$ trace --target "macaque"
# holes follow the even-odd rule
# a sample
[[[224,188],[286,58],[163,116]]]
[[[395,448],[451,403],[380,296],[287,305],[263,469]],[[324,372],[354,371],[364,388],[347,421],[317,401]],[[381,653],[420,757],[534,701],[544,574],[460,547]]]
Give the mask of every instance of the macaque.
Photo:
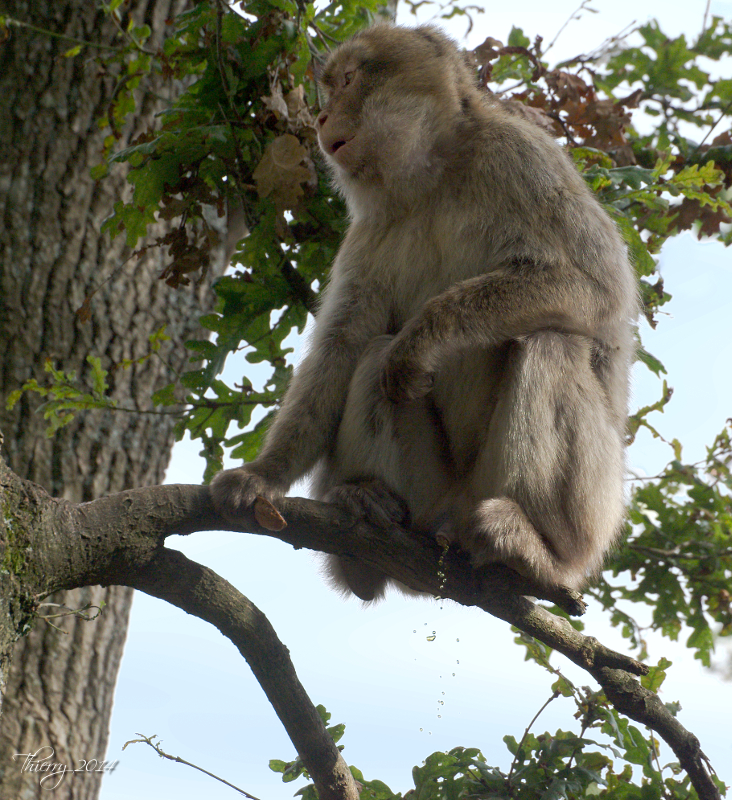
[[[314,498],[347,506],[382,527],[400,526],[445,539],[468,553],[475,568],[502,562],[544,587],[580,588],[599,570],[624,521],[624,434],[638,292],[622,238],[562,149],[547,133],[485,94],[454,42],[435,27],[401,28],[382,23],[356,35],[331,55],[319,81],[327,99],[317,120],[320,148],[349,210],[350,224],[322,298],[308,354],[295,374],[258,457],[241,468],[220,473],[211,486],[216,509],[235,522],[259,495],[271,499],[283,495],[297,478],[312,472]],[[381,596],[389,580],[381,571],[350,556],[329,556],[328,567],[334,585],[368,602]]]

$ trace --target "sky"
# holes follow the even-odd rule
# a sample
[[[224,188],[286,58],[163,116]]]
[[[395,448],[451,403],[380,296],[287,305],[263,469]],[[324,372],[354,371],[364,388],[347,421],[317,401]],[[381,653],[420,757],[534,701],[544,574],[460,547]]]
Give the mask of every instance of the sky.
[[[490,763],[507,769],[511,758],[501,738],[508,733],[518,738],[551,693],[552,676],[524,660],[507,625],[476,609],[391,594],[379,605],[364,609],[358,601],[344,601],[323,585],[315,556],[269,538],[222,532],[170,538],[167,544],[217,571],[263,610],[289,649],[300,679],[314,702],[325,704],[335,722],[346,723],[344,758],[370,778],[380,778],[396,792],[412,788],[411,769],[431,753],[460,745],[480,747]],[[210,626],[158,600],[136,593],[125,655],[118,684],[107,759],[120,763],[103,781],[101,800],[150,800],[236,797],[234,791],[187,767],[162,760],[146,745],[121,746],[139,733],[159,736],[166,752],[191,761],[264,800],[289,799],[302,783],[284,784],[268,768],[269,759],[292,760],[295,750],[249,669],[231,643]],[[642,329],[644,345],[665,364],[675,394],[668,408],[653,420],[662,433],[685,443],[684,460],[699,460],[732,411],[732,252],[684,234],[665,245],[659,267],[673,299],[656,330]],[[673,663],[661,699],[682,702],[680,721],[697,735],[721,778],[732,784],[732,686],[700,666],[682,644],[649,635],[650,663],[667,656]],[[554,50],[557,59],[588,51],[632,22],[657,17],[667,35],[699,32],[707,0],[593,0],[594,14],[586,13],[564,31]],[[487,3],[468,44],[473,47],[489,35],[505,41],[513,24],[549,41],[577,7],[579,0]],[[175,448],[166,483],[199,483],[203,472],[197,444],[184,441]],[[652,475],[668,461],[668,452],[643,432],[629,452],[631,468]],[[574,703],[558,698],[540,717],[533,732],[573,729]],[[585,618],[586,631],[625,653],[628,647],[600,610],[591,606]],[[634,373],[633,408],[655,401],[662,393],[659,381],[642,367]],[[588,675],[557,655],[553,663],[580,686],[591,683]],[[732,2],[711,1],[710,13],[732,18]],[[229,378],[238,379],[237,365],[230,365]]]

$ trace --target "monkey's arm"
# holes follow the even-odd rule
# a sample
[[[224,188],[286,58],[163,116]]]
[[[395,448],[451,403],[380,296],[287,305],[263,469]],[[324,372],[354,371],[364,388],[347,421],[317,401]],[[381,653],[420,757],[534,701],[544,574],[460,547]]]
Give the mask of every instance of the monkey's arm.
[[[540,330],[549,329],[595,337],[613,315],[613,292],[582,272],[561,267],[539,268],[529,263],[459,282],[429,301],[404,327],[394,340],[389,352],[382,375],[382,387],[385,395],[394,402],[403,402],[423,395],[431,388],[431,377],[444,357],[462,348],[496,345]]]
[[[359,283],[336,272],[327,290],[317,318],[309,353],[297,369],[269,431],[262,449],[256,459],[240,468],[219,473],[211,484],[211,491],[217,511],[229,519],[234,519],[260,495],[270,498],[283,495],[294,481],[308,472],[331,445],[338,429],[350,382],[359,358],[372,337],[385,330],[387,317],[382,293],[373,290],[365,292]]]

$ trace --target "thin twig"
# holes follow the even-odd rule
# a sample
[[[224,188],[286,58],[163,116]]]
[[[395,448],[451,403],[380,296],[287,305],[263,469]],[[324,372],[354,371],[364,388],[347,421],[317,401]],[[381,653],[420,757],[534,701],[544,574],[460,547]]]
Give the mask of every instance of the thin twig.
[[[707,20],[710,9],[711,0],[707,0],[703,18],[703,22],[701,31],[700,36],[702,35],[706,29],[707,25]]]
[[[518,745],[516,754],[513,759],[507,780],[507,782],[510,786],[511,779],[522,747],[532,727],[538,718],[551,702],[561,695],[559,691],[555,691],[552,695],[541,707],[534,716],[525,730],[521,740]]]
[[[311,20],[309,25],[316,33],[321,40],[328,51],[331,49],[326,40],[333,44],[337,45],[341,44],[341,42],[323,31],[317,25],[314,20]]]
[[[113,46],[96,43],[48,30],[14,18],[5,16],[4,23],[6,27],[16,26],[26,28],[42,35],[94,48],[115,52],[119,52],[122,48]]]
[[[573,11],[557,32],[553,39],[544,51],[543,55],[545,55],[554,45],[562,33],[572,21],[580,19],[580,14],[589,4],[590,0],[583,0],[579,7]]]
[[[177,756],[170,755],[164,752],[160,744],[153,741],[157,736],[148,737],[140,733],[136,733],[141,739],[128,741],[122,746],[123,751],[129,744],[138,743],[145,743],[152,747],[160,756],[171,761],[189,766],[222,783],[238,792],[250,800],[259,800],[259,799],[222,778],[200,767]]]
[[[730,101],[723,109],[718,119],[710,128],[702,140],[690,153],[689,158],[695,155],[704,144],[713,131],[725,117],[732,106],[732,101]]]
[[[616,34],[607,38],[596,48],[587,55],[582,54],[558,63],[556,69],[575,64],[580,64],[584,65],[595,61],[601,57],[612,45],[621,41],[629,36],[637,30],[634,26],[638,23],[634,20],[629,23]]]

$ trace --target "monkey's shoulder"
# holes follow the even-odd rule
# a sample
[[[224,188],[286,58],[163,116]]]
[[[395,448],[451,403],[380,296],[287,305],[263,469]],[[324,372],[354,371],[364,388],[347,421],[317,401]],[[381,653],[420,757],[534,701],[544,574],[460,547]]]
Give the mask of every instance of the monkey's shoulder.
[[[583,202],[593,202],[592,195],[568,154],[550,134],[534,122],[506,109],[499,101],[489,99],[481,103],[476,113],[476,123],[470,139],[470,157],[462,163],[470,163],[462,179],[464,191],[482,191],[487,202],[495,202],[499,199],[523,205],[528,202],[534,207],[556,203],[558,197],[571,196]]]

